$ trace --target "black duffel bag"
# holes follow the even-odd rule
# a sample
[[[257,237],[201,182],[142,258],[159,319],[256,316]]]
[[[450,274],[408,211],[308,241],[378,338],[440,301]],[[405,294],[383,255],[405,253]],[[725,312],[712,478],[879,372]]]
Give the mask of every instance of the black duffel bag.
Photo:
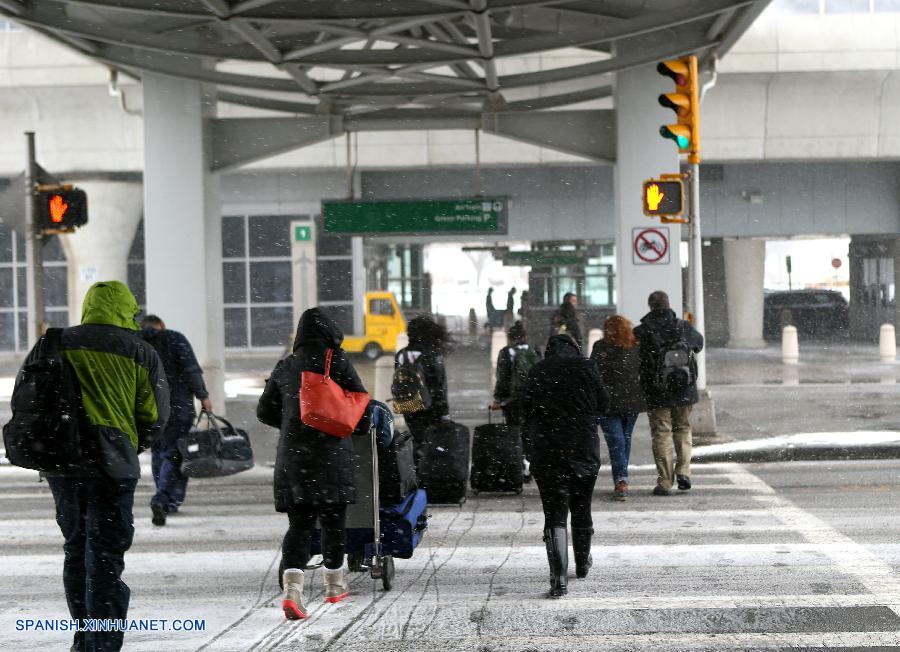
[[[385,448],[378,447],[379,483],[379,500],[382,505],[391,506],[401,503],[406,496],[417,489],[417,483],[413,447],[413,440],[410,432],[396,432],[389,446]]]
[[[253,454],[248,435],[246,431],[233,427],[230,422],[213,414],[202,411],[195,424],[188,434],[179,439],[178,448],[182,458],[181,471],[184,476],[193,478],[229,476],[254,467]],[[207,425],[205,429],[200,429],[200,423],[206,415]]]

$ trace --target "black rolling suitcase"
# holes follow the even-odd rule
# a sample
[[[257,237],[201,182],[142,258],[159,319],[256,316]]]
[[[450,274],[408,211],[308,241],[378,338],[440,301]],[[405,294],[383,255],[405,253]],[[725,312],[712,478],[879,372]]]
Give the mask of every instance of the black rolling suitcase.
[[[510,492],[521,493],[523,485],[523,448],[519,427],[498,423],[491,423],[491,416],[489,411],[489,423],[477,426],[473,434],[472,464],[470,481],[473,492]]]
[[[443,421],[428,428],[426,432],[426,440],[423,453],[417,470],[419,487],[426,489],[429,504],[448,503],[461,503],[465,501],[470,459],[470,442],[469,431],[466,426],[450,421]]]

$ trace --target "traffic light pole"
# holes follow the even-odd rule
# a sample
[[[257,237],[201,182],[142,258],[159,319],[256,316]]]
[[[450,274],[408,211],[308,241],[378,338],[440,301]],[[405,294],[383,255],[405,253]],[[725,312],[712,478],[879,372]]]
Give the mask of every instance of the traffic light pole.
[[[702,241],[699,203],[700,205],[699,180],[699,163],[693,160],[690,165],[690,182],[691,186],[690,199],[690,254],[691,292],[694,326],[701,335],[705,335],[704,301],[702,260]],[[706,375],[705,348],[697,356],[698,373],[697,384],[698,390],[702,391],[706,389]]]
[[[34,195],[37,178],[37,168],[35,150],[35,132],[26,132],[27,159],[25,171],[25,236],[27,319],[28,336],[27,340],[29,349],[43,333],[45,326],[43,261],[42,250],[42,234],[36,229],[34,211]]]

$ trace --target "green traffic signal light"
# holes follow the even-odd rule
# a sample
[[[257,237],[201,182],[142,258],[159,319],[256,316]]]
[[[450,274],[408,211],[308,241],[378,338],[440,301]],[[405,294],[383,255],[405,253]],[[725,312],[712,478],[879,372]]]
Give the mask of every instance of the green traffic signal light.
[[[662,137],[668,139],[675,141],[680,150],[684,150],[689,149],[691,140],[689,128],[682,125],[668,125],[660,127],[659,133]]]

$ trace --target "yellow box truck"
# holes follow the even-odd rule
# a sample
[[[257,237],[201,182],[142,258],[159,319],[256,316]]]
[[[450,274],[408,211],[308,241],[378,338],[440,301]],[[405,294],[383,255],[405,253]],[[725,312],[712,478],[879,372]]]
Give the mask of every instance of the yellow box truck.
[[[342,347],[345,351],[355,353],[363,353],[369,360],[375,360],[384,352],[395,352],[397,335],[406,331],[406,321],[393,293],[385,291],[371,291],[366,293],[365,302],[365,331],[363,335],[356,334],[346,335],[343,342]]]

